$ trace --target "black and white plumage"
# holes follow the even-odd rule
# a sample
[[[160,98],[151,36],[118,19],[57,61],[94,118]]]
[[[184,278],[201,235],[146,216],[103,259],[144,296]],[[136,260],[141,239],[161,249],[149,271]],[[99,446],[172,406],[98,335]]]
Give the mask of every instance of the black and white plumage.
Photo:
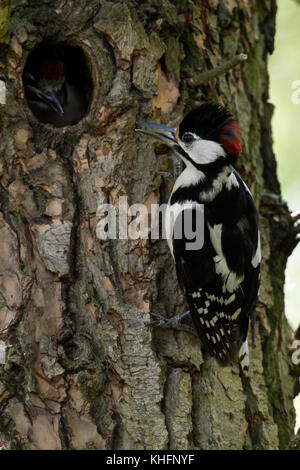
[[[214,104],[205,104],[187,114],[177,129],[151,123],[138,123],[144,128],[136,130],[155,137],[169,145],[186,166],[176,181],[169,200],[165,223],[169,246],[175,261],[178,279],[186,295],[194,325],[206,351],[217,359],[224,366],[238,355],[243,373],[247,376],[249,365],[249,358],[247,336],[250,317],[254,315],[259,289],[261,255],[257,213],[251,193],[238,173],[233,167],[242,149],[238,126],[226,109]],[[187,239],[182,229],[182,237],[174,238],[174,227],[177,223],[184,224],[184,217],[188,211],[196,212],[200,207],[204,209],[204,243],[201,249],[193,250],[187,249]]]

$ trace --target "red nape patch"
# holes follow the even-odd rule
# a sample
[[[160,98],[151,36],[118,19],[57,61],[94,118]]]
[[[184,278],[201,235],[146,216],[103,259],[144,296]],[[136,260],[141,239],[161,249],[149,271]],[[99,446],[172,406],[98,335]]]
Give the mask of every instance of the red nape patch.
[[[230,155],[239,156],[242,150],[242,142],[239,134],[240,130],[239,124],[234,121],[232,121],[227,125],[223,127],[220,137],[220,141],[223,146],[224,150]]]
[[[56,80],[61,77],[64,73],[64,64],[61,60],[58,60],[54,61],[44,61],[40,68],[43,75],[47,80]]]

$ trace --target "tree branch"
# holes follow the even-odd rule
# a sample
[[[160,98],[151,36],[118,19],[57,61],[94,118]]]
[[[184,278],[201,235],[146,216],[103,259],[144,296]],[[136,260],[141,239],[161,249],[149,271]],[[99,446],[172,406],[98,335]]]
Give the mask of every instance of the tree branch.
[[[193,87],[197,87],[206,82],[210,81],[215,78],[225,73],[240,63],[246,61],[248,57],[246,53],[242,53],[233,57],[227,61],[211,70],[206,71],[202,73],[198,76],[196,80],[194,79],[188,79],[187,82],[189,86]]]

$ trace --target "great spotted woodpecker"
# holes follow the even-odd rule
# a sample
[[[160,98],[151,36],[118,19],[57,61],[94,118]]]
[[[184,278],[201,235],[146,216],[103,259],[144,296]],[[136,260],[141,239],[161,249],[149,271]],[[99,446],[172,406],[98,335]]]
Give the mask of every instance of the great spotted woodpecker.
[[[242,151],[242,145],[238,125],[226,109],[216,104],[204,104],[189,113],[180,124],[178,129],[147,122],[140,122],[137,131],[152,136],[168,145],[185,164],[185,168],[176,181],[169,200],[165,220],[169,247],[174,258],[179,282],[185,292],[194,326],[206,351],[217,359],[222,365],[226,365],[238,355],[242,373],[247,377],[249,366],[249,357],[247,337],[250,317],[254,318],[259,289],[261,253],[257,211],[250,191],[238,173],[233,167]],[[181,238],[173,235],[180,214],[180,224],[184,223],[184,214],[192,210],[194,216],[201,205],[204,212],[203,224],[204,236],[203,246],[196,250],[187,248],[188,240],[183,229]],[[174,217],[173,224],[171,220],[172,212]]]
[[[72,84],[67,78],[66,71],[66,64],[64,58],[63,50],[57,46],[47,54],[34,64],[33,70],[27,70],[23,78],[24,83],[25,95],[30,108],[39,121],[43,123],[49,123],[57,127],[61,127],[76,124],[83,116],[86,110],[85,101],[83,96],[79,89]]]

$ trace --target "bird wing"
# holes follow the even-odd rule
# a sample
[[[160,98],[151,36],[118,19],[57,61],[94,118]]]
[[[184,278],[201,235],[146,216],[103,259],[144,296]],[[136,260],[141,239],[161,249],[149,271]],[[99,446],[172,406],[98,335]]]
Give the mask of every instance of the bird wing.
[[[242,179],[239,183],[239,190],[232,194],[228,191],[228,200],[222,200],[223,209],[217,202],[205,204],[203,225],[204,235],[204,242],[202,248],[194,250],[186,250],[186,243],[191,241],[186,238],[184,229],[182,238],[173,239],[173,250],[179,282],[185,292],[194,324],[205,348],[221,362],[225,364],[236,355],[241,344],[247,336],[250,315],[255,308],[258,293],[259,281],[259,241],[257,227],[257,214],[251,194],[245,189]],[[181,212],[181,217],[176,219],[175,224],[184,224],[185,217],[188,212],[193,212],[195,217],[196,209],[187,208]],[[234,196],[234,207],[229,201]]]

